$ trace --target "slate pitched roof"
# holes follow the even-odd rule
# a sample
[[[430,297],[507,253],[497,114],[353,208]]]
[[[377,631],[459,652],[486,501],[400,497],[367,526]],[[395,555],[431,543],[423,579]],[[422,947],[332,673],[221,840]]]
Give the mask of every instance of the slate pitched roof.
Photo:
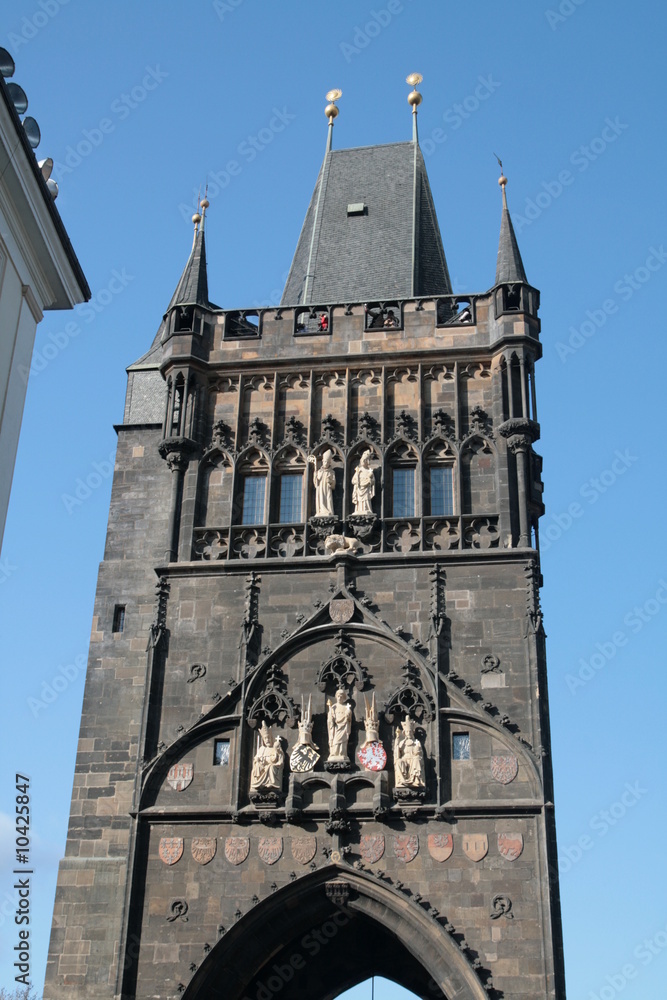
[[[282,298],[282,305],[319,304],[409,297],[422,295],[451,294],[451,284],[429,183],[421,150],[413,141],[385,145],[327,151],[306,216]],[[365,205],[363,214],[348,214],[348,205]]]
[[[497,261],[495,284],[521,282],[528,283],[525,271],[506,201],[503,207]]]
[[[200,228],[195,237],[191,253],[166,312],[176,306],[197,305],[205,308],[209,307],[205,242],[204,231]]]

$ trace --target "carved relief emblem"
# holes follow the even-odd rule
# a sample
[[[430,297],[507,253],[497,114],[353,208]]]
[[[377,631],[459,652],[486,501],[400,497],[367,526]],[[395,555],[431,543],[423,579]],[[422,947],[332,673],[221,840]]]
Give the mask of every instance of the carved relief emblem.
[[[183,838],[161,838],[159,844],[159,857],[166,865],[172,865],[178,862],[183,854],[184,842]]]
[[[169,770],[167,774],[167,780],[171,787],[178,792],[182,791],[189,786],[193,779],[194,768],[193,764],[186,764],[182,763],[173,765]]]
[[[249,838],[233,836],[225,839],[225,855],[228,861],[234,865],[238,865],[244,862],[248,856],[250,844]]]
[[[282,837],[263,837],[259,839],[258,849],[258,853],[260,857],[266,864],[271,865],[278,861],[283,852],[283,842]]]
[[[463,836],[462,843],[464,853],[474,862],[478,862],[482,860],[488,852],[488,838],[486,834],[468,834]]]
[[[508,784],[515,778],[518,772],[518,761],[516,757],[511,755],[505,756],[492,756],[491,761],[491,772],[495,780],[503,784]]]
[[[339,624],[345,624],[351,619],[354,613],[354,602],[350,599],[336,599],[329,602],[329,612],[332,622]]]
[[[419,841],[417,835],[395,835],[393,839],[394,854],[400,860],[406,863],[411,862],[417,855],[419,848]]]
[[[524,842],[522,833],[502,833],[498,834],[498,847],[499,853],[509,861],[515,861],[522,854]]]
[[[315,855],[317,846],[316,838],[313,836],[311,837],[291,838],[291,849],[292,857],[299,863],[304,865],[309,863]]]
[[[428,849],[431,856],[438,862],[444,862],[450,857],[453,851],[453,835],[449,834],[429,834],[428,839]]]
[[[373,741],[358,750],[358,758],[363,767],[367,770],[372,771],[380,771],[385,768],[387,761],[387,755],[385,750],[381,741]]]
[[[206,865],[212,860],[216,853],[217,845],[216,838],[200,837],[202,838],[193,838],[191,846],[191,852],[194,859],[199,865]]]
[[[360,842],[360,853],[362,857],[367,863],[371,864],[375,863],[381,859],[385,850],[385,839],[383,834],[378,834],[374,835],[362,835]]]
[[[302,773],[313,770],[320,756],[313,746],[300,743],[295,746],[290,756],[290,767],[293,772]]]

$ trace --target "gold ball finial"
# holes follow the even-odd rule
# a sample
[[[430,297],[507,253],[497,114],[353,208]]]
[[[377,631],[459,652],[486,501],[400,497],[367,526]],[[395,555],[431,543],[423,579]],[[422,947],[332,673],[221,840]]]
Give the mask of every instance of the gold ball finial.
[[[205,197],[202,201],[201,203],[201,207],[204,211],[208,208],[210,204],[209,200]]]
[[[334,119],[338,116],[339,110],[335,103],[342,95],[342,90],[336,88],[329,91],[326,95],[326,100],[329,102],[325,109],[325,114],[331,125]]]
[[[198,225],[201,221],[201,216],[198,212],[194,214],[193,213],[192,220],[193,224]]]
[[[423,79],[422,75],[418,73],[411,73],[406,79],[406,83],[407,83],[414,88],[407,98],[408,102],[415,112],[422,101],[422,96],[416,89],[417,85],[421,83]]]
[[[498,184],[503,188],[508,184],[507,177],[503,175],[505,174],[501,174],[501,175],[498,180]]]

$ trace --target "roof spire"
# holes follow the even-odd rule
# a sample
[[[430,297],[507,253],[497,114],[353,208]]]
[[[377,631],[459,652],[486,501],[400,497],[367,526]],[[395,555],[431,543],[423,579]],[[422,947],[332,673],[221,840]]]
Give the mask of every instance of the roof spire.
[[[325,114],[329,120],[328,125],[328,132],[326,152],[331,151],[332,147],[333,128],[334,120],[338,115],[339,111],[335,103],[342,95],[341,89],[331,89],[326,95],[327,102],[329,102],[325,109]]]
[[[414,143],[418,143],[417,109],[422,101],[422,96],[416,89],[417,85],[421,83],[423,79],[422,75],[418,73],[412,73],[406,78],[406,82],[413,88],[407,99],[412,108],[413,122],[413,133],[412,138]]]
[[[198,198],[198,207],[192,218],[194,229],[193,243],[191,252],[166,312],[177,306],[197,305],[206,308],[211,308],[208,296],[207,270],[204,231],[204,222],[206,210],[210,205],[205,193],[204,199]]]
[[[502,284],[519,282],[528,283],[507,204],[506,192],[507,178],[503,172],[502,162],[495,153],[501,172],[498,182],[502,190],[503,205],[497,262],[495,284]]]

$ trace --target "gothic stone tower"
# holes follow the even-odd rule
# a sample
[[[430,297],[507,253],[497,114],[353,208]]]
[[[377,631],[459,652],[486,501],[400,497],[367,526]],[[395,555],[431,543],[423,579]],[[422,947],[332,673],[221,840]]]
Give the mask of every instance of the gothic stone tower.
[[[416,130],[411,142],[326,152],[279,308],[226,311],[209,302],[203,218],[196,214],[194,247],[150,351],[130,368],[125,415],[120,431],[106,547],[99,577],[66,855],[60,867],[45,998],[327,1000],[374,973],[396,980],[421,997],[456,1000],[564,998],[544,644],[539,598],[538,519],[543,510],[533,364],[540,356],[538,293],[527,281],[504,196],[495,285],[486,294],[454,295]]]

